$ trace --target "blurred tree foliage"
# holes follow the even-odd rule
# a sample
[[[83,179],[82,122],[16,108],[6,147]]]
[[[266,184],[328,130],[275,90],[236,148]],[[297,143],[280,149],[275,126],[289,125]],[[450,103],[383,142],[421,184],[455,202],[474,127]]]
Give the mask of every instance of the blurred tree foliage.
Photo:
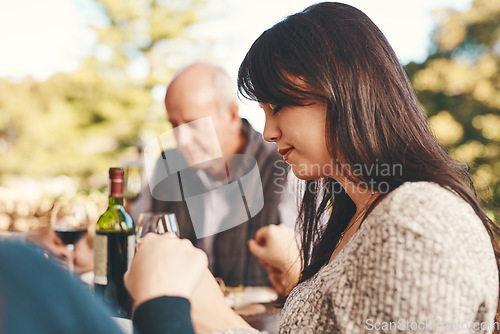
[[[90,24],[97,35],[97,42],[91,56],[83,60],[79,70],[70,74],[60,73],[43,82],[27,79],[22,82],[13,82],[6,79],[0,81],[0,177],[15,175],[46,177],[63,174],[79,178],[84,181],[81,187],[95,187],[96,183],[85,183],[95,175],[102,175],[101,181],[97,183],[103,185],[108,167],[119,164],[135,153],[135,144],[144,129],[158,132],[166,130],[165,114],[161,103],[154,103],[151,92],[156,87],[164,86],[178,65],[168,60],[179,52],[178,44],[187,40],[186,30],[200,19],[201,10],[205,4],[204,0],[98,0],[96,4],[99,14]]]
[[[456,160],[469,163],[472,170],[474,182],[480,196],[484,200],[490,216],[494,215],[497,222],[500,221],[500,69],[500,0],[475,0],[470,10],[462,12],[445,10],[436,13],[441,20],[434,34],[433,50],[427,60],[421,64],[410,63],[406,67],[419,98],[430,119],[431,126],[442,144]]]

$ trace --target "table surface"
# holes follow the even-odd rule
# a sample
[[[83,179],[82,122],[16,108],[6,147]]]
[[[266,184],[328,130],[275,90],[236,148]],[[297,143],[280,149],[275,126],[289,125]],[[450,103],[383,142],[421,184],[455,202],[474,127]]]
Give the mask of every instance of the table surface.
[[[261,331],[266,331],[270,334],[274,334],[279,332],[279,327],[281,315],[281,309],[276,307],[275,303],[265,303],[266,312],[248,316],[243,316],[242,318],[253,327]]]

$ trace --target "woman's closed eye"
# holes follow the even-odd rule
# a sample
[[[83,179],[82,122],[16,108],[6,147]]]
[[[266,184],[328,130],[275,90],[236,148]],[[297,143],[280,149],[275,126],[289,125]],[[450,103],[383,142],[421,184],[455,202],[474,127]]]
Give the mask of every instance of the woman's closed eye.
[[[271,105],[271,109],[273,110],[273,115],[275,115],[284,107],[281,105]]]

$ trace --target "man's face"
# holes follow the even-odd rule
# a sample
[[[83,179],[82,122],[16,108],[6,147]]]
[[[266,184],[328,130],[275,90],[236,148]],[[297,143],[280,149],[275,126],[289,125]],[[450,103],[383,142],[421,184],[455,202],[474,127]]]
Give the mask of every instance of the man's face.
[[[222,157],[224,146],[224,141],[226,137],[223,129],[227,128],[229,120],[220,113],[216,102],[210,89],[204,89],[193,92],[172,87],[167,92],[165,103],[169,120],[173,127],[178,149],[185,158],[188,164],[193,167],[211,160]],[[204,168],[199,165],[198,168]]]

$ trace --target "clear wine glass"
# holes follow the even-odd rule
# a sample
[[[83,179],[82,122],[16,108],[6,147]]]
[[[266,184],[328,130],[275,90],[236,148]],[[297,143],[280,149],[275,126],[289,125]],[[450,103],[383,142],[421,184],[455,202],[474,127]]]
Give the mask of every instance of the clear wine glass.
[[[88,219],[87,213],[84,205],[73,205],[57,202],[55,205],[51,214],[51,226],[63,243],[66,244],[69,252],[68,263],[68,268],[70,272],[74,272],[74,256],[73,252],[75,244],[87,233]]]
[[[136,228],[136,242],[140,242],[144,238],[147,233],[163,234],[167,232],[171,232],[179,236],[179,229],[175,214],[171,213],[161,212],[147,212],[139,214],[138,221]]]

